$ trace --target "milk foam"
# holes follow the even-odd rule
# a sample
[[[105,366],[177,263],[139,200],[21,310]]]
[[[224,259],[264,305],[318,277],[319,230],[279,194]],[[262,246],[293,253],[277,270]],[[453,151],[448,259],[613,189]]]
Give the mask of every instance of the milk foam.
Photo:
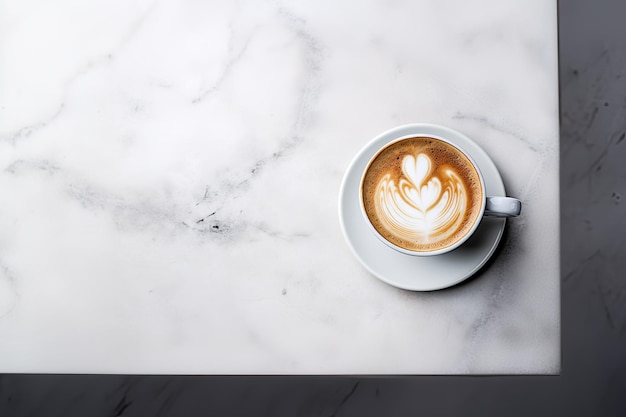
[[[392,231],[399,237],[406,240],[426,243],[444,239],[456,232],[462,226],[464,214],[467,208],[469,195],[467,190],[458,174],[449,168],[440,173],[441,178],[433,175],[433,163],[427,154],[420,153],[416,155],[407,155],[403,158],[401,166],[402,176],[395,175],[391,172],[385,174],[376,187],[374,203],[381,222],[388,230]]]

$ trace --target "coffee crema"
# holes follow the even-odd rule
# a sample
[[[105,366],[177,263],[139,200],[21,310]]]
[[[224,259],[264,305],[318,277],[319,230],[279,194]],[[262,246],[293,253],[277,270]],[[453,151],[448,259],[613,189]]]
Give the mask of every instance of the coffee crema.
[[[395,142],[380,151],[369,164],[364,175],[360,192],[364,210],[372,225],[384,239],[401,248],[412,251],[421,252],[440,250],[455,244],[470,232],[477,220],[484,202],[484,195],[479,175],[472,163],[460,150],[442,140],[429,137],[412,137]]]

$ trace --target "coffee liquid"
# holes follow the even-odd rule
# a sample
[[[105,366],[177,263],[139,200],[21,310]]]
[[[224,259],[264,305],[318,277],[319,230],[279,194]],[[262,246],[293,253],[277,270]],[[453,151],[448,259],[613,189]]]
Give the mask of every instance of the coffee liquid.
[[[455,147],[439,139],[427,137],[414,137],[395,142],[380,151],[367,167],[360,190],[364,209],[371,223],[381,236],[395,245],[411,251],[435,251],[453,245],[470,232],[476,222],[485,199],[479,175],[471,161]]]

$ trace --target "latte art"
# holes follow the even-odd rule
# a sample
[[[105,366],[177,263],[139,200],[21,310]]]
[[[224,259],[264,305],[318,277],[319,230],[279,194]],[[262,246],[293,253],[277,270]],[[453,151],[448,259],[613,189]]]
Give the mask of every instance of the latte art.
[[[450,169],[446,169],[441,179],[432,175],[432,162],[426,154],[418,154],[417,157],[410,155],[404,157],[401,165],[403,177],[396,178],[390,173],[385,174],[376,188],[376,210],[381,214],[380,219],[385,227],[410,240],[418,240],[427,242],[434,238],[444,238],[455,232],[461,225],[464,213],[467,207],[467,191],[459,176]]]
[[[369,221],[380,237],[398,247],[415,252],[430,252],[450,247],[468,235],[481,215],[485,200],[482,182],[479,173],[465,154],[454,146],[437,138],[427,137],[411,137],[391,143],[373,157],[363,175],[360,192],[363,209]]]

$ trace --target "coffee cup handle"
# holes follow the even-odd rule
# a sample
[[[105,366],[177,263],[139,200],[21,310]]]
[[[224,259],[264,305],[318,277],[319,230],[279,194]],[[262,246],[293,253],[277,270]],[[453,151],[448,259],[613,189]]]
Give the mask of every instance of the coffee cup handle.
[[[484,215],[492,217],[512,217],[519,216],[521,211],[521,201],[515,198],[509,197],[487,197],[486,201],[486,205]]]

